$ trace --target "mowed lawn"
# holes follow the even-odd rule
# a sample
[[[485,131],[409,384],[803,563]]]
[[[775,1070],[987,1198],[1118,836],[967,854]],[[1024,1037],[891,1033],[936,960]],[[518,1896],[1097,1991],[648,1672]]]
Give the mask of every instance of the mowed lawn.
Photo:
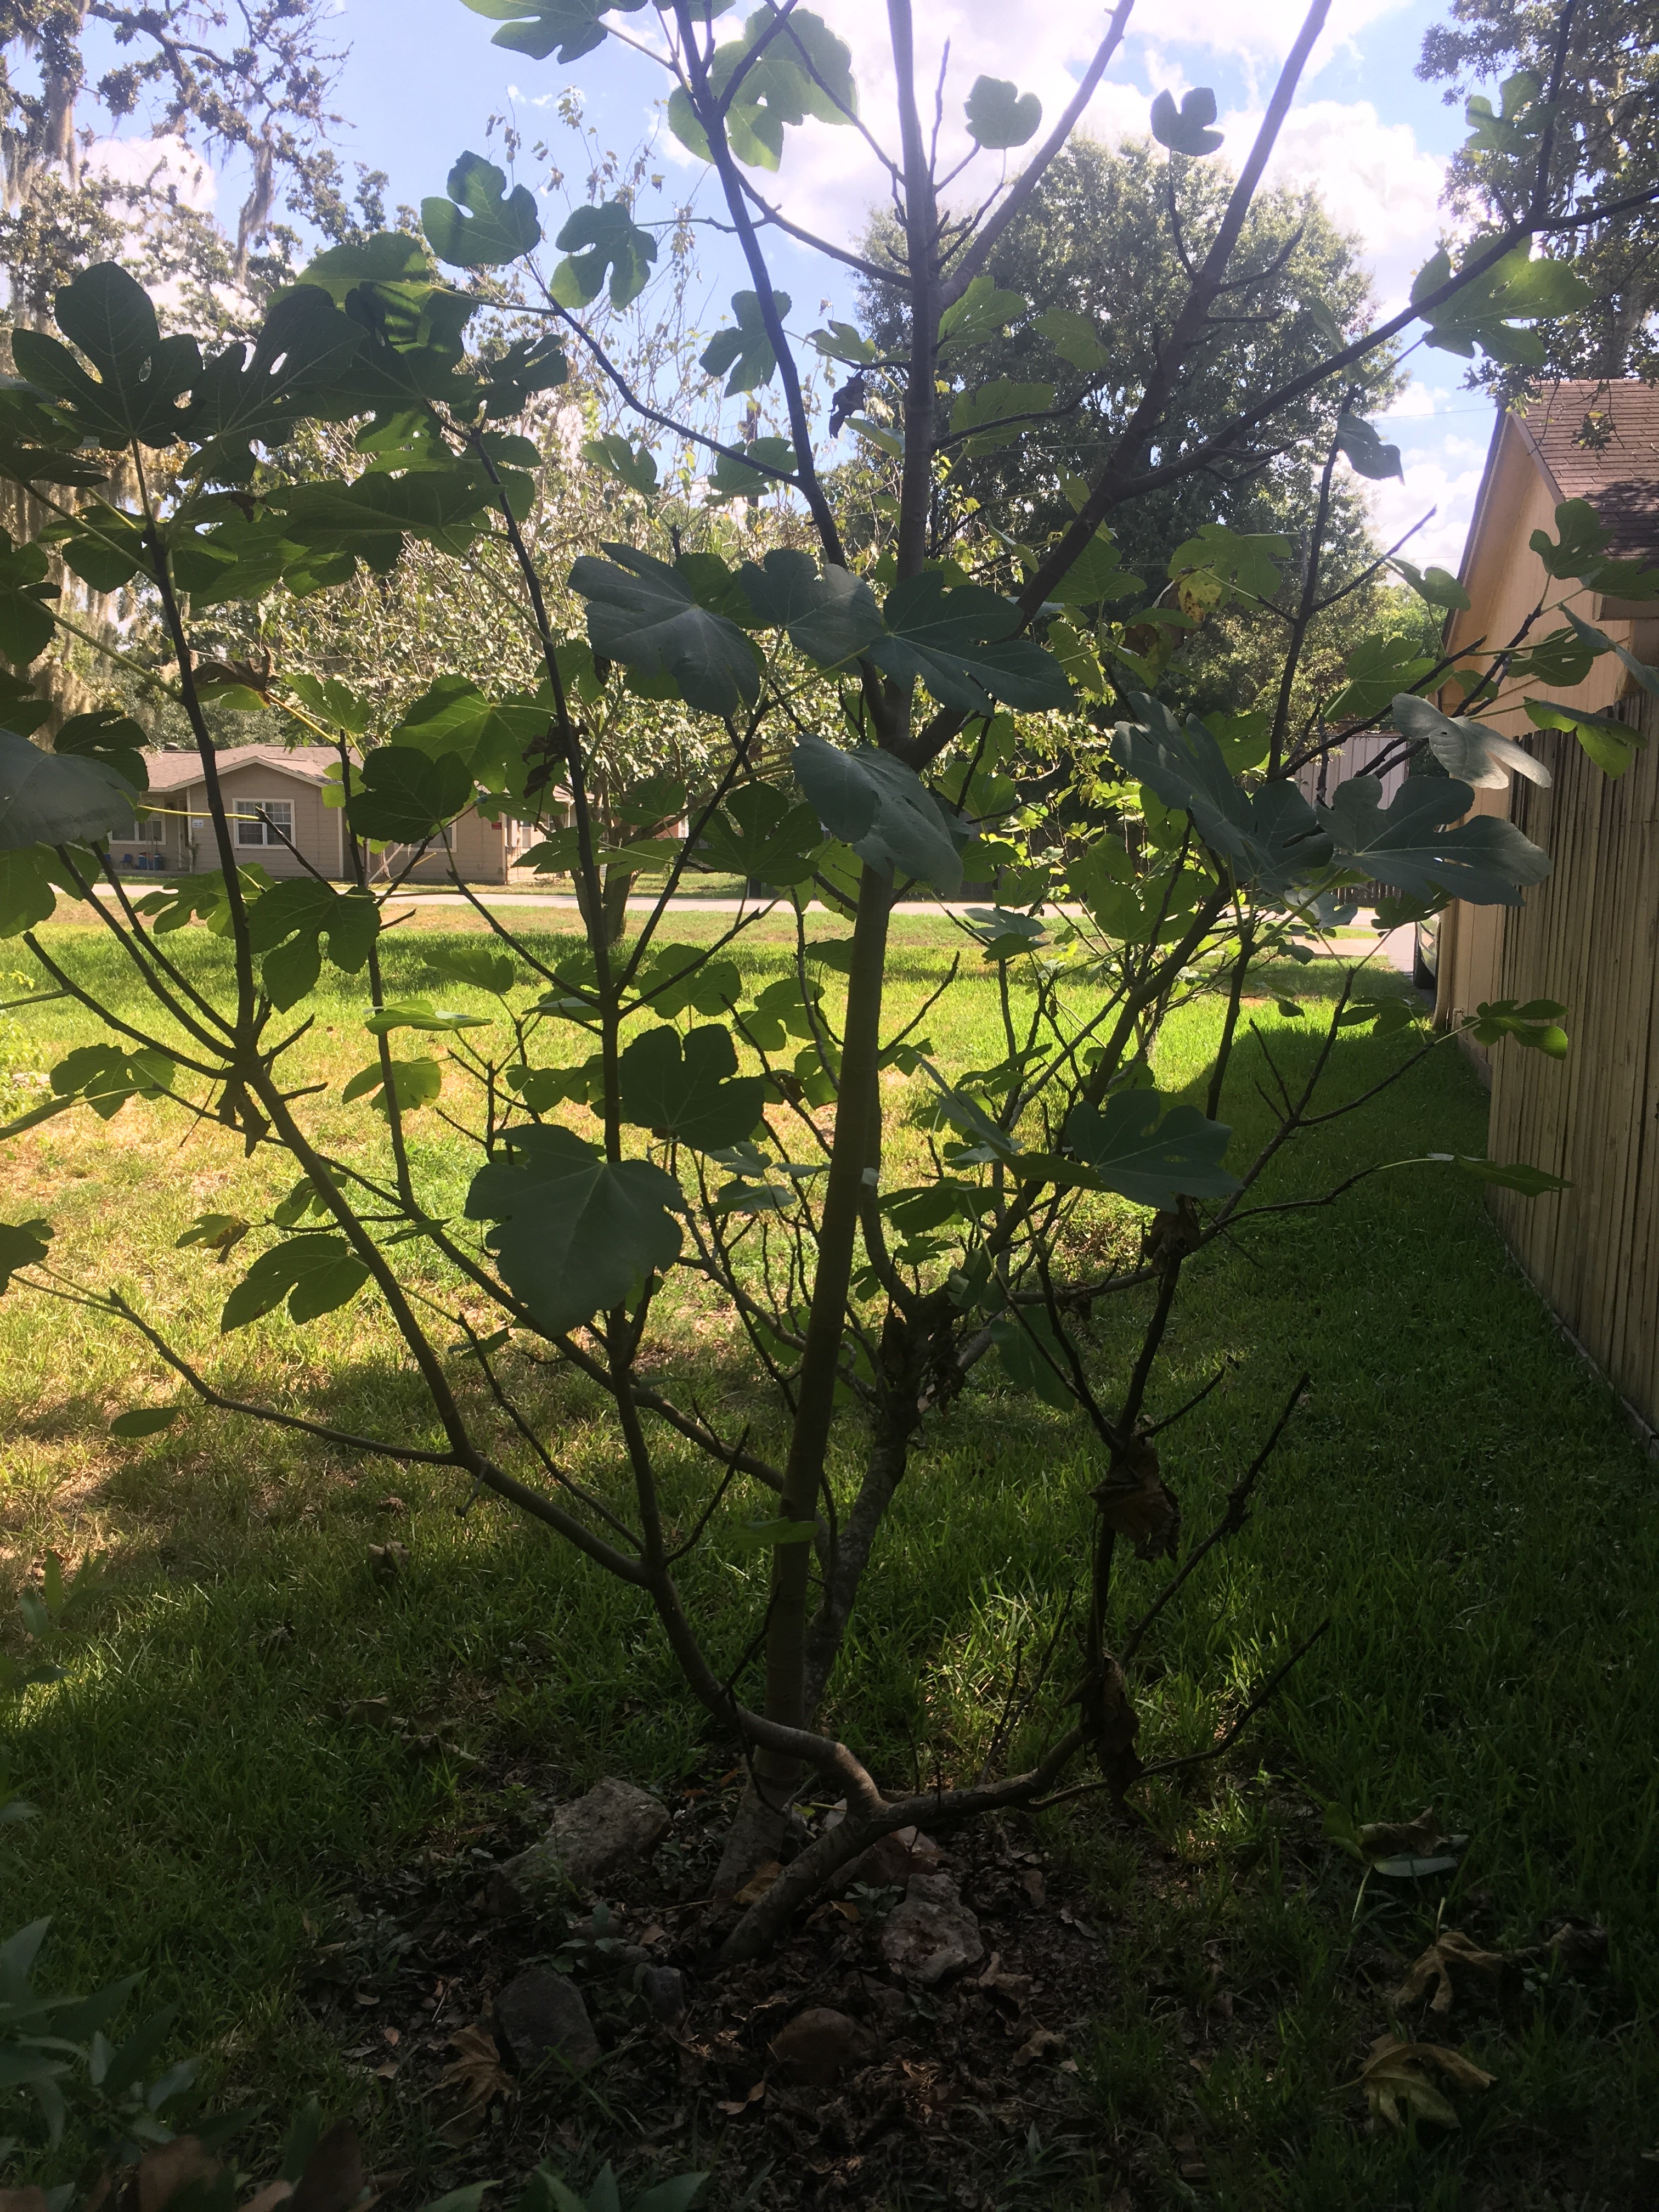
[[[1543,2207],[1565,2172],[1581,2207],[1636,2205],[1659,2137],[1659,1778],[1655,1778],[1659,1538],[1652,1470],[1607,1390],[1566,1348],[1490,1230],[1477,1183],[1449,1167],[1378,1175],[1334,1205],[1246,1228],[1189,1269],[1153,1409],[1170,1412],[1225,1362],[1226,1379],[1162,1445],[1190,1536],[1200,1534],[1305,1368],[1312,1380],[1241,1540],[1203,1571],[1136,1665],[1144,1756],[1199,1749],[1291,1644],[1328,1617],[1331,1627],[1237,1751],[1146,1796],[1149,1832],[1126,1832],[1089,1800],[1042,1817],[1044,1844],[1086,1866],[1118,1969],[1116,2005],[1079,2056],[1079,2138],[1101,2154],[1148,2137],[1202,2147],[1201,2201],[1234,2207]],[[178,2046],[207,2051],[216,2092],[358,2112],[385,2164],[413,2128],[394,2088],[349,2071],[297,1996],[320,1927],[360,1884],[499,1823],[507,1765],[575,1790],[607,1771],[666,1787],[717,1758],[641,1603],[497,1505],[443,1472],[405,1467],[202,1410],[142,1443],[112,1439],[112,1415],[179,1395],[143,1341],[99,1316],[14,1291],[0,1302],[0,1559],[15,1585],[52,1549],[107,1554],[106,1588],[62,1640],[65,1678],[0,1714],[12,1778],[40,1815],[0,1834],[4,1926],[52,1914],[54,1979],[84,1987],[142,1967],[149,1999],[179,2003]],[[922,1743],[948,1771],[970,1768],[1012,1668],[1079,1577],[1097,1467],[1084,1424],[1010,1391],[991,1362],[918,1450],[836,1696],[837,1729],[900,1782]],[[222,1340],[217,1315],[255,1243],[218,1261],[175,1241],[203,1211],[262,1215],[293,1180],[221,1127],[136,1101],[107,1125],[77,1112],[0,1149],[0,1218],[49,1217],[59,1266],[140,1307],[223,1389],[417,1444],[435,1441],[407,1359],[369,1297],[301,1329],[279,1316]],[[1355,2081],[1391,1995],[1442,1914],[1491,1948],[1524,1947],[1569,1917],[1608,1929],[1607,1971],[1582,1983],[1545,1966],[1433,2027],[1496,2076],[1453,2133],[1370,2129]],[[1450,1047],[1360,1111],[1301,1140],[1274,1170],[1268,1196],[1315,1196],[1364,1163],[1484,1149],[1485,1094]],[[337,1090],[371,1055],[359,982],[327,970],[294,1079],[331,1086],[307,1109],[333,1145],[373,1144],[372,1124]],[[1364,1820],[1410,1818],[1431,1804],[1468,1842],[1454,1877],[1419,1886],[1369,1881],[1321,1832],[1328,1804]],[[996,990],[972,947],[922,1029],[945,1069],[999,1054]],[[707,1303],[679,1292],[675,1346],[726,1423],[750,1418],[734,1340]],[[1328,964],[1273,976],[1250,1013],[1289,1075],[1338,978]],[[941,919],[896,924],[891,1028],[944,981],[956,937]],[[597,1401],[526,1380],[566,1458],[602,1480],[616,1468]],[[102,1031],[63,1002],[30,1012],[3,1049],[37,1070]],[[691,1565],[693,1598],[750,1620],[764,1562],[709,1548]],[[477,1157],[429,1110],[415,1123],[416,1158],[454,1214]],[[1201,1091],[1218,1020],[1202,1002],[1171,1022],[1159,1079]],[[1240,1051],[1225,1105],[1238,1158],[1268,1126],[1255,1045]],[[47,933],[78,974],[131,1004],[107,937],[70,925]],[[1413,1048],[1363,1035],[1338,1048],[1332,1097],[1360,1093]],[[389,988],[428,990],[429,914],[386,941]],[[1096,1308],[1093,1358],[1121,1369],[1143,1311],[1133,1298]],[[1202,1991],[1224,1992],[1232,2023],[1200,2064],[1181,2031]],[[922,1147],[920,1079],[893,1076],[896,1166]],[[783,972],[788,939],[768,924],[737,955],[757,981]],[[1097,1249],[1133,1249],[1136,1217],[1107,1206],[1094,1224]],[[222,970],[223,947],[195,929],[186,953],[200,975]],[[374,1573],[368,1548],[395,1538],[410,1553],[396,1577]],[[697,1470],[671,1463],[675,1510],[694,1510]],[[410,1737],[365,1724],[367,1701],[386,1698]],[[676,922],[677,941],[708,941],[719,918]],[[1081,2166],[1054,2203],[1095,2203]],[[1197,2201],[1172,2162],[1164,2203]],[[1291,988],[1310,1019],[1285,1018],[1273,1000]]]

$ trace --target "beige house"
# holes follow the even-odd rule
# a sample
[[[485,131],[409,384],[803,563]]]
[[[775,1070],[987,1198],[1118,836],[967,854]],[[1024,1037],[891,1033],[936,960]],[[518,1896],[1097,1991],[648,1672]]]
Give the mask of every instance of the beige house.
[[[1622,775],[1607,777],[1569,733],[1534,732],[1513,688],[1498,726],[1528,738],[1554,779],[1547,790],[1516,778],[1509,790],[1476,794],[1485,810],[1505,813],[1552,857],[1553,873],[1516,908],[1453,906],[1443,919],[1437,1011],[1447,1021],[1485,1001],[1550,1000],[1565,1005],[1569,1049],[1560,1059],[1506,1043],[1488,1055],[1471,1047],[1492,1084],[1487,1152],[1495,1161],[1527,1164],[1563,1179],[1569,1188],[1531,1199],[1499,1188],[1488,1194],[1498,1224],[1516,1257],[1574,1340],[1598,1364],[1651,1437],[1659,1427],[1659,701],[1613,656],[1601,658],[1584,683],[1564,691],[1529,684],[1531,695],[1613,714],[1630,728],[1636,750]],[[1560,385],[1524,415],[1501,417],[1492,443],[1462,576],[1474,605],[1454,622],[1452,639],[1506,642],[1537,604],[1541,573],[1528,541],[1564,499],[1584,497],[1613,533],[1613,553],[1659,564],[1659,390],[1635,383]],[[1599,602],[1584,612],[1650,669],[1659,664],[1659,602]]]
[[[1659,388],[1636,382],[1560,382],[1526,411],[1498,414],[1460,573],[1471,607],[1453,615],[1447,628],[1448,652],[1482,644],[1491,654],[1518,636],[1549,581],[1529,542],[1534,530],[1555,538],[1555,508],[1566,500],[1586,499],[1614,536],[1607,552],[1617,557],[1659,556]],[[1498,974],[1508,909],[1458,904],[1442,918],[1437,951],[1437,1009],[1443,1019],[1499,997]],[[1576,741],[1540,735],[1524,711],[1523,696],[1604,713],[1637,689],[1620,662],[1603,655],[1581,684],[1553,688],[1535,679],[1507,684],[1485,720],[1506,736],[1526,740],[1553,766],[1560,751],[1577,752]],[[1597,596],[1574,610],[1649,664],[1659,661],[1659,602],[1624,602]],[[1505,813],[1517,802],[1519,787],[1476,793],[1476,811]],[[1561,626],[1556,616],[1534,626],[1534,638]],[[1456,694],[1447,693],[1440,704],[1455,712]]]
[[[222,750],[216,765],[239,860],[259,864],[276,878],[315,872],[343,881],[348,866],[343,810],[325,805],[325,794],[338,757],[331,747],[258,744]],[[110,838],[111,858],[123,872],[163,874],[212,871],[220,866],[200,760],[193,750],[150,750],[145,756],[154,811],[141,811],[126,834]],[[450,832],[455,866],[467,882],[501,884],[539,832],[509,818],[494,823],[470,807]],[[441,844],[433,846],[410,871],[413,881],[447,880],[451,860]],[[393,846],[373,858],[373,873],[380,881],[404,873],[410,848]]]

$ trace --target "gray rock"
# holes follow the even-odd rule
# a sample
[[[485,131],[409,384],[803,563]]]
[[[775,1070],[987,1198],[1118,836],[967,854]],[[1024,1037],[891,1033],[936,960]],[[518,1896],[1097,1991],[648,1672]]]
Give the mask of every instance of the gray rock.
[[[944,1856],[937,1843],[919,1829],[910,1826],[878,1838],[844,1869],[841,1880],[846,1886],[859,1883],[875,1887],[904,1887],[914,1875],[936,1872]]]
[[[582,2073],[596,2064],[603,2054],[580,1991],[568,1978],[544,1966],[534,1966],[522,1971],[495,2000],[495,2021],[520,2070],[528,2073],[550,2062],[551,2069]]]
[[[931,1986],[982,1959],[985,1949],[976,1917],[962,1903],[956,1884],[942,1874],[917,1874],[909,1880],[905,1898],[887,1917],[882,1929],[881,1948],[884,1960],[894,1971],[924,1986]]]
[[[658,1798],[616,1778],[605,1778],[581,1798],[556,1809],[547,1838],[507,1863],[501,1871],[521,1893],[559,1878],[579,1889],[624,1865],[648,1856],[671,1826],[671,1815]]]
[[[682,2024],[688,2008],[683,1975],[678,1968],[647,1965],[640,1974],[640,1988],[659,2019],[672,2029]]]
[[[798,2014],[786,2025],[771,2044],[772,2051],[791,2082],[797,2087],[829,2087],[844,2069],[864,2063],[871,2052],[872,2040],[867,2030],[842,2012],[829,2008],[814,2006]]]

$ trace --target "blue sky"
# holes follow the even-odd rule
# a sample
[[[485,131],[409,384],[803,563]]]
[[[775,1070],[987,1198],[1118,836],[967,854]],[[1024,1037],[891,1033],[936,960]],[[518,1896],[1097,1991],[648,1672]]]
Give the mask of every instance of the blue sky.
[[[440,190],[450,163],[465,147],[483,149],[486,118],[509,110],[529,139],[557,131],[556,101],[574,81],[601,144],[623,155],[655,129],[670,201],[695,191],[703,173],[663,131],[653,104],[663,97],[661,72],[613,40],[571,67],[534,62],[490,44],[491,24],[453,0],[341,0],[335,22],[350,52],[336,103],[347,119],[346,154],[389,173],[393,203]],[[1402,300],[1411,273],[1433,250],[1444,158],[1464,134],[1462,116],[1413,74],[1425,28],[1442,10],[1427,0],[1336,0],[1274,162],[1278,176],[1319,184],[1336,219],[1359,236],[1385,307]],[[1087,112],[1085,127],[1108,139],[1144,130],[1152,94],[1208,84],[1217,93],[1227,158],[1241,158],[1303,12],[1296,0],[1186,0],[1178,15],[1140,3],[1144,12]],[[931,84],[944,40],[951,40],[945,139],[948,145],[969,86],[981,70],[1038,92],[1050,117],[1064,102],[1103,25],[1105,9],[1059,0],[917,0],[918,72]],[[1388,423],[1405,457],[1407,480],[1379,493],[1377,522],[1392,537],[1431,505],[1437,514],[1413,547],[1420,557],[1456,565],[1492,421],[1488,404],[1460,388],[1463,365],[1449,356],[1415,354],[1413,386]],[[811,125],[791,137],[777,193],[793,215],[830,237],[851,243],[884,179],[854,132]],[[884,74],[885,11],[873,0],[813,0],[867,64],[860,72],[862,112],[884,142],[892,108]],[[778,258],[777,275],[813,320],[820,297],[847,299],[828,264],[789,252]],[[712,322],[738,276],[716,243],[706,265]],[[649,36],[650,9],[616,19],[628,30]],[[221,205],[233,210],[240,193],[234,174],[222,180]]]

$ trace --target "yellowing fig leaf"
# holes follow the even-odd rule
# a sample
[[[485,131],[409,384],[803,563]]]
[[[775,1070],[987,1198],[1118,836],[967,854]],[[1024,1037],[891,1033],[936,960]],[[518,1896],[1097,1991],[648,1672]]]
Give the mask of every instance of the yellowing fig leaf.
[[[1375,2042],[1360,2081],[1371,2111],[1392,2127],[1404,2127],[1407,2117],[1455,2130],[1460,2124],[1456,2111],[1430,2075],[1436,2072],[1453,2089],[1474,2090],[1488,2087],[1495,2078],[1456,2051],[1440,2045],[1402,2043],[1386,2034]]]

